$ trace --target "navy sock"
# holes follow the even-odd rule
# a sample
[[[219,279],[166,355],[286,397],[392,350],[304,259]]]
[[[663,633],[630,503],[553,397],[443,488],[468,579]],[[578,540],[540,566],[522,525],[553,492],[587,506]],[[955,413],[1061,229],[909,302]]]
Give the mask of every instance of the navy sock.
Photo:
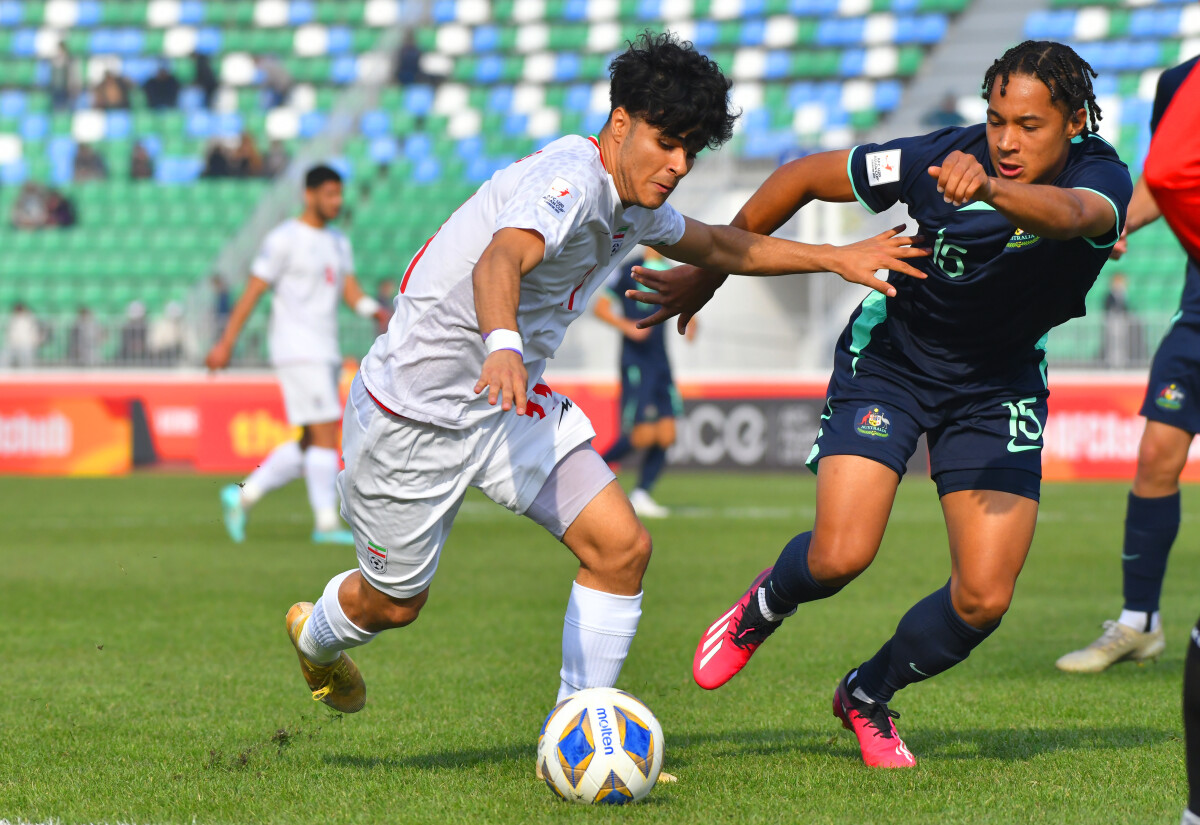
[[[649,493],[666,464],[667,451],[659,445],[647,449],[642,463],[638,487]]]
[[[770,575],[764,582],[767,606],[773,614],[783,615],[791,612],[797,605],[830,597],[843,588],[822,585],[813,577],[808,564],[808,553],[812,535],[810,531],[795,536],[783,549]]]
[[[983,630],[972,627],[958,615],[952,604],[949,581],[944,587],[924,598],[909,610],[900,621],[895,633],[873,657],[858,668],[857,684],[870,698],[883,703],[890,702],[895,692],[908,685],[939,674],[967,658],[972,650],[991,634],[1000,623]]]
[[[1125,610],[1151,612],[1158,611],[1160,598],[1169,552],[1178,532],[1181,520],[1180,493],[1157,498],[1142,498],[1129,493],[1128,500],[1122,558]]]
[[[1185,659],[1183,694],[1183,717],[1185,734],[1186,762],[1189,791],[1188,811],[1200,816],[1200,646],[1200,621],[1191,633]]]
[[[632,446],[629,435],[622,433],[614,444],[609,447],[602,457],[605,462],[610,464],[619,462],[631,452]]]

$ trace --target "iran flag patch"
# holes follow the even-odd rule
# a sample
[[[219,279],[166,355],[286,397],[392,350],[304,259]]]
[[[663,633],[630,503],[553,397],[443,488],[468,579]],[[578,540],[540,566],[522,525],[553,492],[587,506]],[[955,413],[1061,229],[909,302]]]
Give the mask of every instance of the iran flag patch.
[[[555,177],[547,191],[542,195],[541,204],[550,211],[560,220],[568,213],[580,195],[572,184],[560,177]]]
[[[867,153],[866,158],[867,173],[870,186],[874,186],[898,182],[900,178],[901,149]]]
[[[372,570],[378,573],[384,572],[387,558],[387,549],[381,547],[373,542],[368,542],[367,546],[369,561]]]

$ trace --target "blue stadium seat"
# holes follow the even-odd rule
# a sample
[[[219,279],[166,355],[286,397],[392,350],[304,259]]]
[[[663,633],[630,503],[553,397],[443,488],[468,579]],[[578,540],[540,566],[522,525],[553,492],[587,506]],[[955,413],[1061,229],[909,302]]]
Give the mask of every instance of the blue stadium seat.
[[[181,89],[178,101],[180,109],[184,112],[192,112],[204,108],[204,95],[203,90],[195,86],[186,86]]]
[[[503,126],[503,131],[506,136],[519,137],[523,136],[527,133],[528,123],[528,119],[527,115],[516,113],[512,113],[504,117]]]
[[[185,121],[185,131],[188,136],[197,139],[205,139],[213,135],[215,117],[209,111],[201,109],[188,114]]]
[[[489,90],[486,104],[487,112],[495,114],[503,114],[511,111],[513,100],[513,88],[510,86],[501,85],[493,87]],[[590,94],[590,87],[587,92]],[[584,105],[586,108],[586,98]]]
[[[405,142],[404,149],[404,153],[405,157],[412,161],[417,162],[431,155],[433,148],[432,138],[428,135],[424,133],[415,133],[408,136]]]
[[[637,15],[638,19],[644,21],[661,19],[661,4],[660,0],[639,0],[637,7]]]
[[[817,45],[828,46],[835,46],[856,45],[862,42],[865,29],[865,18],[828,18],[820,21],[817,27],[815,41]]]
[[[582,129],[584,133],[593,135],[598,134],[608,120],[609,113],[607,111],[603,112],[590,111],[584,116]]]
[[[75,25],[82,27],[89,27],[97,25],[101,21],[102,13],[101,3],[96,0],[79,0],[76,7],[77,11],[76,21]]]
[[[503,158],[489,158],[482,155],[468,159],[465,171],[465,178],[472,183],[481,183],[490,178],[497,171],[509,165],[515,159]]]
[[[744,21],[740,29],[739,44],[743,46],[758,46],[763,43],[765,36],[765,20],[761,18]]]
[[[789,108],[795,109],[817,98],[816,91],[816,85],[811,81],[799,81],[794,83],[788,88],[786,100]]]
[[[315,3],[310,0],[291,0],[288,9],[288,26],[297,26],[311,22],[315,19],[316,11]]]
[[[456,22],[457,16],[456,3],[452,0],[437,0],[433,6],[432,15],[433,21],[439,24]]]
[[[345,179],[349,180],[353,179],[355,170],[353,165],[347,158],[339,156],[328,158],[324,161]]]
[[[28,174],[28,167],[26,162],[22,159],[9,164],[0,165],[0,183],[7,186],[12,185],[18,185],[24,182]]]
[[[563,52],[557,53],[553,80],[557,82],[568,82],[579,77],[582,62],[581,57],[576,52]]]
[[[473,30],[472,37],[472,50],[477,53],[494,51],[498,49],[500,45],[500,33],[499,28],[493,25],[480,25]]]
[[[213,27],[204,27],[197,30],[197,37],[195,49],[197,52],[210,55],[220,51],[223,40],[223,36],[220,29]]]
[[[122,62],[121,73],[135,84],[141,85],[156,72],[160,63],[160,58],[147,56],[128,57]]]
[[[699,49],[710,48],[718,42],[720,32],[718,22],[711,20],[705,19],[696,21],[693,39],[694,45]]]
[[[180,12],[179,23],[182,25],[196,25],[203,22],[205,14],[204,4],[203,0],[184,0],[180,5]]]
[[[827,16],[837,14],[840,0],[791,0],[789,7],[790,13],[797,16]]]
[[[107,111],[106,118],[105,138],[109,140],[121,140],[128,139],[133,133],[133,119],[131,113],[126,110]]]
[[[1182,12],[1177,8],[1158,9],[1154,8],[1141,8],[1133,11],[1130,16],[1129,23],[1129,34],[1133,37],[1169,37],[1178,36]]]
[[[299,129],[299,136],[306,139],[314,137],[323,129],[327,121],[327,117],[326,113],[318,111],[310,111],[304,113],[300,116]]]
[[[7,118],[16,118],[21,116],[25,112],[28,102],[27,95],[21,90],[14,89],[0,92],[0,117]]]
[[[434,97],[434,93],[431,87],[424,85],[415,85],[405,88],[405,109],[414,116],[421,116],[428,115],[432,108]]]
[[[588,0],[567,0],[562,12],[564,20],[570,22],[580,22],[587,20]]]
[[[504,67],[504,58],[496,54],[487,54],[480,57],[477,64],[474,80],[479,83],[486,84],[495,82],[501,79]]]
[[[331,55],[340,55],[351,51],[353,47],[353,35],[351,30],[345,26],[332,26],[327,31],[327,53]]]
[[[11,46],[11,54],[15,57],[32,57],[36,56],[36,30],[30,29],[18,29],[13,35]]]
[[[785,78],[790,75],[792,61],[790,52],[781,50],[773,50],[768,53],[763,75],[764,79],[776,79]]]
[[[155,172],[155,178],[157,182],[165,184],[174,184],[189,183],[199,178],[203,165],[202,159],[194,157],[161,157],[156,161]]]
[[[875,87],[874,104],[875,108],[881,111],[888,112],[894,110],[899,104],[902,94],[902,84],[895,80],[882,80],[877,83]]]
[[[433,157],[424,157],[415,163],[412,168],[412,180],[416,183],[433,183],[438,181],[441,176],[441,169],[439,161]]]
[[[22,118],[19,127],[19,133],[24,141],[42,141],[49,135],[50,123],[48,116],[40,113],[27,114]]]
[[[476,135],[459,140],[456,145],[456,154],[465,160],[478,156],[482,156],[485,152],[484,139],[480,136]]]
[[[359,130],[366,138],[378,138],[390,134],[391,128],[391,118],[387,112],[380,110],[365,112],[360,121]]]
[[[342,85],[347,85],[356,81],[358,74],[358,66],[356,57],[352,55],[344,55],[334,59],[331,65],[330,76],[332,82]]]
[[[1076,14],[1074,10],[1061,10],[1059,11],[1036,11],[1030,14],[1026,19],[1024,30],[1026,35],[1032,39],[1042,39],[1065,40],[1072,38],[1074,34]]]
[[[0,4],[0,27],[13,27],[18,25],[22,22],[24,14],[23,9],[23,4],[17,0],[3,0]]]
[[[574,84],[567,88],[564,101],[564,109],[568,111],[582,112],[589,110],[591,99],[591,86],[588,84]]]
[[[843,50],[839,63],[839,74],[844,77],[857,77],[862,75],[865,68],[866,58],[866,51],[860,48],[850,48]]]
[[[399,154],[399,147],[397,141],[390,136],[377,137],[370,141],[368,148],[369,157],[376,163],[391,163]]]

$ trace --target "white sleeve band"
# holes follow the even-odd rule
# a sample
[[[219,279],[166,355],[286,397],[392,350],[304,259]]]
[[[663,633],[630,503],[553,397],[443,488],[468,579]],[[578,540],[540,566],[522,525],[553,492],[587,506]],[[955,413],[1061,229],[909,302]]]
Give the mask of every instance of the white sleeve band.
[[[519,332],[507,329],[495,329],[484,336],[487,351],[489,355],[499,350],[506,349],[512,350],[523,356],[523,340]]]
[[[364,295],[356,301],[354,308],[354,312],[361,317],[368,318],[372,316],[382,308],[381,304],[370,296]]]

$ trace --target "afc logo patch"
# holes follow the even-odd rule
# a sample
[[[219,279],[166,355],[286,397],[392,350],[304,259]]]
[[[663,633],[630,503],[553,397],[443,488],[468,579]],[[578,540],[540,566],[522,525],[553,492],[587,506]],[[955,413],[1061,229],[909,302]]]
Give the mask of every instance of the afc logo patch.
[[[871,405],[859,409],[855,415],[855,430],[860,436],[868,438],[887,438],[890,434],[890,421],[887,417],[886,410],[878,405]]]
[[[386,566],[387,554],[388,550],[372,542],[368,542],[367,546],[369,562],[371,569],[378,573],[383,573]]]
[[[560,222],[570,210],[579,196],[574,186],[561,177],[555,177],[547,191],[541,197],[541,204],[552,213]]]
[[[1160,408],[1167,411],[1177,411],[1181,409],[1186,399],[1186,393],[1175,383],[1169,383],[1161,388],[1155,399],[1155,404]]]

